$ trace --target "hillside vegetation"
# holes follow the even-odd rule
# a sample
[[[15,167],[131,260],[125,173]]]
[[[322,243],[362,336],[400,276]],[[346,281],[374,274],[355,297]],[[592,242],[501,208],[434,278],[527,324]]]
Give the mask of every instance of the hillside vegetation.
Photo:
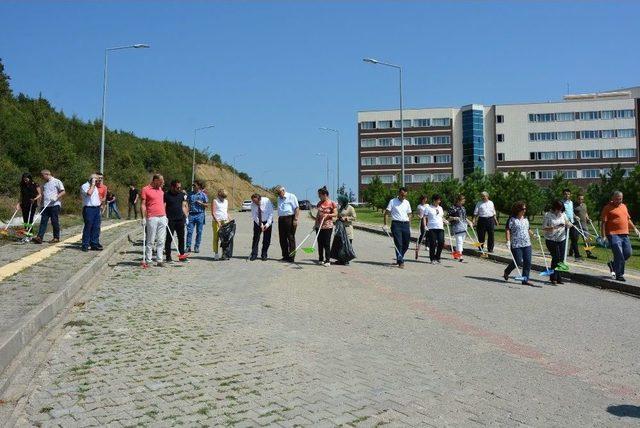
[[[5,217],[12,211],[19,194],[18,183],[23,172],[31,172],[40,183],[39,171],[46,168],[63,181],[69,195],[65,197],[64,212],[75,212],[80,206],[79,187],[99,166],[101,124],[99,120],[83,121],[75,117],[67,117],[63,111],[58,111],[43,97],[31,98],[23,94],[13,95],[3,64],[0,59],[0,216]],[[191,148],[176,141],[160,141],[139,137],[130,132],[107,129],[106,138],[105,163],[106,184],[116,193],[121,209],[126,207],[127,184],[132,181],[141,186],[149,182],[150,175],[157,172],[163,174],[166,180],[179,179],[187,189],[191,179],[192,152]],[[199,167],[198,174],[211,183],[208,188],[223,186],[230,191],[235,170],[221,161],[219,155],[212,156],[197,150],[196,161],[204,165]],[[237,198],[242,199],[253,188],[250,183],[251,178],[246,173],[239,173],[242,178],[236,177]]]

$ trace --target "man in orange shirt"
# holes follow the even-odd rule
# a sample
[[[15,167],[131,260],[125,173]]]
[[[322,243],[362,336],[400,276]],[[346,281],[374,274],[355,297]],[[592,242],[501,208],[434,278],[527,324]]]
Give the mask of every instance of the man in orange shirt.
[[[614,258],[613,262],[609,262],[609,267],[615,272],[616,280],[625,282],[624,273],[625,263],[631,256],[632,250],[629,238],[629,227],[633,228],[636,234],[639,234],[629,215],[626,205],[622,203],[623,199],[623,194],[619,191],[615,191],[612,196],[611,200],[603,209],[601,215],[601,233],[607,240],[611,247]]]

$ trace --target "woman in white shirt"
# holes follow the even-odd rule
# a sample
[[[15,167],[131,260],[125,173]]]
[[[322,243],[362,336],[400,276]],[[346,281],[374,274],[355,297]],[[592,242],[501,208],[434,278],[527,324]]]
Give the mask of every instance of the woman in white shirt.
[[[442,199],[440,195],[436,194],[432,196],[432,201],[430,205],[428,205],[425,211],[425,216],[427,220],[427,227],[429,235],[429,255],[431,264],[440,263],[441,254],[444,246],[444,224],[448,224],[448,221],[444,219],[444,212],[442,207],[440,206]]]
[[[493,252],[494,246],[494,242],[495,226],[499,224],[497,220],[496,212],[494,204],[489,198],[488,192],[484,191],[480,193],[482,200],[477,203],[474,210],[474,223],[477,227],[478,237],[480,243],[484,247],[485,239],[485,235],[487,235],[487,250],[489,253]]]
[[[545,242],[551,256],[551,269],[554,269],[554,273],[550,277],[551,285],[563,284],[560,272],[554,268],[563,260],[564,256],[566,241],[567,229],[573,226],[563,211],[565,210],[563,201],[555,200],[552,205],[551,210],[544,215],[542,227],[545,238]]]
[[[226,190],[220,189],[217,194],[217,198],[213,199],[211,203],[211,210],[213,218],[213,245],[214,259],[218,260],[220,257],[218,253],[219,249],[219,230],[224,224],[230,221],[230,217],[228,211],[228,203]],[[224,254],[221,259],[225,260]]]
[[[417,206],[418,216],[420,220],[420,234],[417,241],[415,252],[415,258],[417,261],[419,252],[419,248],[423,240],[425,241],[425,247],[429,247],[428,242],[429,241],[428,236],[426,225],[426,221],[425,212],[427,208],[428,204],[428,199],[426,195],[421,195],[419,201],[419,205]]]

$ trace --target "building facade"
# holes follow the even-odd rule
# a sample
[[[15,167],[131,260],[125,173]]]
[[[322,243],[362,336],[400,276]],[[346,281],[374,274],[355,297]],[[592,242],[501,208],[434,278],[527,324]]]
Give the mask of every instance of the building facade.
[[[442,181],[450,177],[462,179],[477,168],[487,173],[519,171],[544,184],[560,173],[582,187],[596,180],[616,164],[629,171],[638,164],[640,152],[640,87],[599,93],[565,96],[563,101],[555,102],[485,106],[477,103],[457,108],[404,109],[405,183],[413,188],[427,181]],[[390,184],[398,180],[401,170],[401,155],[399,110],[365,111],[358,113],[358,147],[359,189],[361,193],[376,175],[385,183]]]

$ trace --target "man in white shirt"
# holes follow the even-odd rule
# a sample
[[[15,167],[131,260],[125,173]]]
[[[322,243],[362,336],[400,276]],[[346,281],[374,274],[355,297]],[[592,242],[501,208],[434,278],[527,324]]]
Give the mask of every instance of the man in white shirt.
[[[497,219],[496,212],[493,202],[489,198],[488,192],[484,191],[480,193],[482,200],[477,203],[474,210],[474,224],[477,228],[479,242],[484,248],[485,236],[488,235],[487,244],[487,251],[491,253],[494,249],[494,240],[495,226],[499,224]]]
[[[63,183],[58,179],[52,176],[51,172],[45,169],[41,171],[41,175],[44,181],[42,185],[42,189],[43,205],[44,209],[41,216],[39,230],[37,236],[33,238],[32,242],[39,244],[43,243],[43,238],[46,232],[50,218],[53,230],[53,238],[49,243],[56,243],[60,242],[60,232],[59,215],[61,208],[60,198],[65,195],[65,189]]]
[[[274,207],[270,200],[256,193],[251,196],[252,203],[251,208],[253,223],[253,231],[252,250],[250,260],[251,261],[257,260],[260,235],[263,234],[263,239],[261,256],[261,260],[265,261],[267,258],[268,249],[270,245],[272,229]]]
[[[90,250],[99,251],[104,248],[99,244],[101,221],[101,201],[98,190],[96,186],[98,178],[98,174],[92,174],[89,180],[81,186],[81,192],[83,203],[83,210],[82,212],[84,224],[82,235],[82,251],[86,252]]]
[[[294,194],[286,192],[286,189],[282,186],[277,186],[276,190],[279,196],[277,201],[278,209],[278,216],[279,238],[282,254],[282,261],[294,262],[295,257],[292,253],[296,247],[295,235],[298,223],[299,209],[299,204],[297,198]]]
[[[407,188],[401,187],[398,192],[398,196],[390,201],[384,214],[384,226],[386,229],[387,223],[387,217],[391,214],[392,221],[391,226],[391,230],[396,250],[396,259],[399,268],[404,268],[404,256],[409,247],[410,241],[410,217],[412,212],[410,204],[406,198],[407,194]]]

